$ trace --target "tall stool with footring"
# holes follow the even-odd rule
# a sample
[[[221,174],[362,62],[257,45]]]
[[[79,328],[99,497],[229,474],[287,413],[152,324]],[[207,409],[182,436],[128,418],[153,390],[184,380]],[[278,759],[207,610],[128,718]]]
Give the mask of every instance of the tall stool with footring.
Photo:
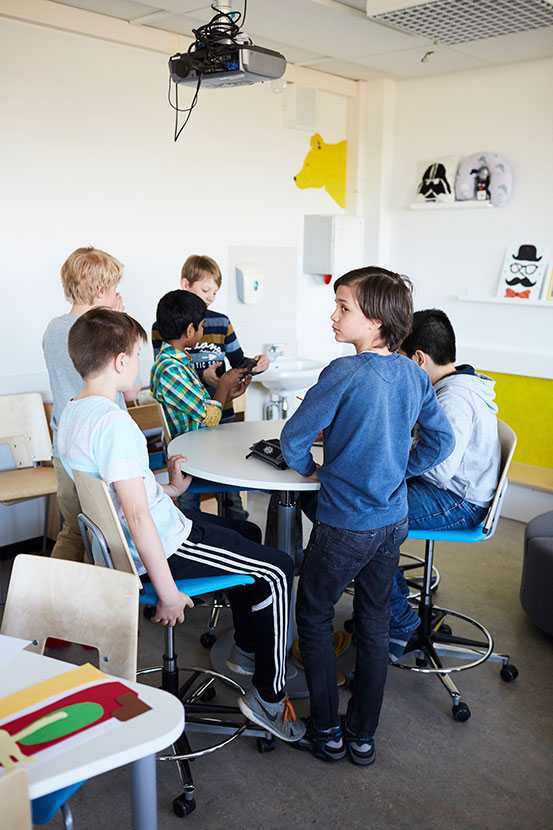
[[[189,762],[223,748],[240,736],[256,737],[259,752],[269,751],[275,747],[275,740],[270,733],[247,722],[236,706],[208,702],[216,696],[216,682],[238,694],[244,694],[245,690],[240,684],[223,674],[200,667],[187,667],[179,668],[175,648],[173,626],[164,626],[165,641],[162,665],[137,671],[137,677],[161,673],[161,688],[181,699],[185,712],[185,730],[173,746],[173,754],[160,756],[158,760],[176,762],[183,792],[173,800],[173,810],[179,818],[189,814],[196,808],[195,789]],[[86,551],[95,564],[134,574],[140,587],[139,602],[144,605],[156,606],[157,596],[151,582],[141,586],[121,525],[104,482],[82,472],[75,472],[75,482],[83,512],[79,516],[79,524]],[[243,574],[226,574],[222,576],[175,581],[179,590],[191,597],[197,597],[253,582],[253,577]],[[217,742],[193,751],[186,733],[199,732],[216,736]],[[180,683],[180,676],[185,671],[189,675],[184,683]]]
[[[519,670],[511,663],[508,655],[494,652],[494,642],[491,634],[479,621],[457,611],[439,607],[433,604],[432,587],[432,574],[435,542],[440,541],[472,543],[486,541],[493,536],[497,528],[508,483],[508,473],[516,444],[516,436],[509,426],[499,420],[498,429],[501,446],[501,470],[498,485],[487,515],[483,523],[472,529],[443,531],[427,530],[409,530],[408,538],[425,540],[424,572],[418,610],[421,622],[408,652],[392,665],[396,667],[423,674],[436,675],[451,696],[453,718],[460,722],[467,721],[471,715],[470,708],[461,699],[461,693],[452,679],[453,674],[479,666],[488,660],[501,662],[501,677],[506,683],[516,679]],[[461,620],[465,626],[476,628],[478,639],[456,635],[447,623],[447,619]],[[460,661],[458,665],[444,666],[442,658]]]

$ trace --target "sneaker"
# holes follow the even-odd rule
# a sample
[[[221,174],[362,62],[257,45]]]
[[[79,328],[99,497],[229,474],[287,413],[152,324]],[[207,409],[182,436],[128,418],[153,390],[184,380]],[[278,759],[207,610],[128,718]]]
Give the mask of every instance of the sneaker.
[[[226,663],[227,667],[233,672],[240,675],[251,676],[255,673],[255,654],[243,650],[235,643]]]
[[[297,719],[294,708],[289,699],[285,698],[281,701],[274,703],[263,700],[254,686],[246,694],[238,698],[238,705],[242,713],[251,721],[282,740],[288,742],[295,742],[301,739],[305,733],[305,725],[302,721]]]
[[[344,722],[343,727],[344,741],[347,752],[352,763],[362,766],[368,766],[374,763],[376,754],[374,737],[357,736],[350,732]]]
[[[338,761],[344,758],[346,754],[341,725],[333,728],[324,730],[319,730],[314,727],[310,717],[304,720],[306,730],[305,734],[293,747],[306,751],[309,751],[316,757],[322,760],[330,762]]]
[[[400,637],[390,637],[389,644],[389,658],[390,662],[395,663],[399,662],[404,655],[414,650],[418,647],[418,627],[410,636],[408,639]]]

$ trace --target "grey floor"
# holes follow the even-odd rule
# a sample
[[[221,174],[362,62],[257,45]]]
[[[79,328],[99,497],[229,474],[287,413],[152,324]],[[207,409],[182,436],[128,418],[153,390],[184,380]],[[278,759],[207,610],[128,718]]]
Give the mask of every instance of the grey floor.
[[[281,744],[270,754],[258,755],[253,739],[241,739],[225,750],[193,763],[198,805],[196,812],[186,819],[175,818],[170,805],[179,788],[173,764],[158,765],[159,830],[188,826],[210,830],[244,830],[341,826],[377,830],[399,830],[423,827],[427,830],[551,830],[553,823],[553,641],[531,625],[520,607],[518,598],[524,525],[504,519],[494,539],[483,545],[438,545],[436,559],[443,578],[435,601],[478,618],[493,632],[498,650],[509,652],[521,673],[512,685],[500,680],[498,666],[489,664],[458,676],[458,684],[472,710],[472,719],[463,724],[452,721],[448,696],[437,680],[394,669],[389,670],[384,706],[378,736],[376,765],[367,769],[354,768],[347,760],[331,766]],[[129,770],[121,769],[90,781],[72,800],[76,830],[93,830],[130,827]],[[208,665],[208,656],[197,641],[206,621],[206,609],[193,611],[177,634],[178,653],[184,662]],[[143,665],[158,662],[163,634],[156,625],[141,622],[140,659]],[[252,518],[261,522],[267,499],[258,495],[249,501]],[[337,612],[338,625],[349,616],[350,600],[344,597]],[[408,543],[409,550],[421,552],[420,543]],[[298,704],[298,712],[305,713],[306,703]]]

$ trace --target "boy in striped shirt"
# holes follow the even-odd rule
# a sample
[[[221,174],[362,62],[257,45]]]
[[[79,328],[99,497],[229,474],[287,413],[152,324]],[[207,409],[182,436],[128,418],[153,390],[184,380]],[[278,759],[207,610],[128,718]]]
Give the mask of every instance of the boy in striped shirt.
[[[186,260],[181,270],[181,288],[199,297],[207,306],[204,318],[202,335],[194,345],[187,348],[187,352],[202,383],[207,390],[207,397],[214,397],[214,390],[218,388],[221,370],[224,370],[226,359],[232,369],[239,369],[246,359],[230,320],[225,314],[208,309],[214,301],[222,283],[222,274],[217,262],[207,255],[191,255]],[[224,496],[224,506],[225,514],[229,519],[244,520],[248,518],[239,493],[229,493]],[[159,329],[159,323],[157,319],[152,328],[152,343],[156,359],[163,344],[163,338]],[[231,422],[236,418],[232,403],[233,396],[228,398],[224,404],[220,418],[221,423]],[[257,364],[251,373],[258,374],[266,370],[270,364],[266,355],[256,355]],[[183,507],[199,507],[198,497],[187,495]],[[182,428],[180,432],[189,431]]]

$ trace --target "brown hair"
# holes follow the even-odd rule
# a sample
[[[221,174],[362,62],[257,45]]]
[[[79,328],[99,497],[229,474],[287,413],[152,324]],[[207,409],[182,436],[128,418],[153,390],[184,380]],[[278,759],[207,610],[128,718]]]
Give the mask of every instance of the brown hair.
[[[99,249],[90,246],[79,248],[72,252],[63,264],[61,270],[61,278],[66,299],[74,304],[91,305],[103,294],[117,285],[121,279],[124,266],[113,256]]]
[[[84,379],[105,367],[109,360],[122,353],[130,354],[137,340],[147,341],[147,335],[140,323],[126,313],[99,307],[90,310],[78,318],[70,330],[68,340],[68,351],[75,368]]]
[[[368,266],[345,273],[334,284],[335,293],[340,286],[351,286],[355,293],[357,301],[365,317],[369,319],[381,321],[381,335],[389,351],[397,351],[404,339],[411,330],[413,317],[412,283],[408,277],[376,266]]]
[[[196,282],[209,277],[213,278],[220,289],[222,281],[221,271],[216,261],[212,258],[206,255],[191,255],[186,260],[181,269],[181,280],[186,279],[190,285]]]

